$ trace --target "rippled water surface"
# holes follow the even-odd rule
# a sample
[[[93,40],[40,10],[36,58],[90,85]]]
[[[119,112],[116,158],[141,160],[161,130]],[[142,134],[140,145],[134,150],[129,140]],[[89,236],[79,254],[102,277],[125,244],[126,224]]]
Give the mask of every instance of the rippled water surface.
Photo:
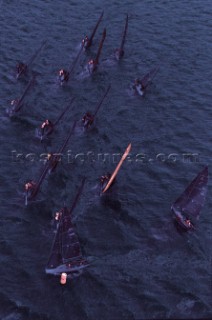
[[[41,0],[33,1],[0,0],[0,100],[1,104],[0,127],[1,150],[0,159],[1,204],[0,231],[0,319],[10,320],[63,319],[125,319],[212,318],[211,253],[211,211],[212,201],[210,195],[211,183],[210,178],[207,198],[195,233],[180,233],[174,224],[170,209],[171,205],[189,183],[206,164],[211,172],[211,10],[212,4],[210,0],[183,0],[105,1]],[[74,220],[84,254],[91,263],[82,276],[62,287],[58,278],[45,275],[45,268],[54,235],[52,220],[54,213],[65,203],[70,205],[83,175],[87,177],[84,192],[74,213]],[[98,115],[93,128],[86,134],[76,130],[68,145],[62,162],[55,173],[45,180],[37,202],[25,207],[20,195],[23,184],[27,179],[37,179],[42,169],[40,154],[53,150],[57,151],[63,142],[74,120],[79,120],[86,111],[92,111],[110,83],[112,88]],[[126,161],[119,173],[116,184],[108,199],[95,194],[98,179],[103,173],[113,170],[115,166],[111,154],[123,152],[132,141],[131,160]],[[60,87],[56,81],[57,70],[70,66],[78,51],[81,39],[91,31],[103,9],[104,15],[90,50],[82,54],[74,76],[66,87]],[[35,130],[46,117],[55,120],[72,96],[75,102],[47,143],[41,143],[35,139]],[[145,97],[130,96],[128,92],[129,86],[135,78],[144,76],[149,70],[159,65],[160,69]],[[33,72],[37,74],[35,85],[26,97],[24,108],[17,117],[11,119],[4,113],[11,100],[21,96]],[[95,56],[104,26],[107,32],[98,72],[92,77],[82,78],[83,67],[89,59]],[[48,43],[33,64],[28,76],[16,81],[13,74],[16,63],[20,60],[27,62],[44,40]],[[111,54],[120,44],[126,13],[130,16],[124,59],[118,63],[111,63]],[[98,154],[108,153],[110,157],[104,160]],[[26,157],[29,152],[33,154],[33,161]],[[24,160],[15,156],[21,152],[24,156]],[[85,157],[86,153],[93,154],[93,158]]]

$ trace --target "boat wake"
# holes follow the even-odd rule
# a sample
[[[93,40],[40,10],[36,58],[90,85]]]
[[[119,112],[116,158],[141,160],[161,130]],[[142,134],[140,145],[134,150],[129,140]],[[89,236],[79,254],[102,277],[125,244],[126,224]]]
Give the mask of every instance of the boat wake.
[[[103,67],[115,67],[113,66],[117,65],[117,61],[115,57],[115,54],[112,54],[109,58],[105,59],[103,59],[101,63]]]
[[[83,80],[88,78],[91,77],[91,73],[87,65],[83,68],[83,71],[76,76],[77,80]]]

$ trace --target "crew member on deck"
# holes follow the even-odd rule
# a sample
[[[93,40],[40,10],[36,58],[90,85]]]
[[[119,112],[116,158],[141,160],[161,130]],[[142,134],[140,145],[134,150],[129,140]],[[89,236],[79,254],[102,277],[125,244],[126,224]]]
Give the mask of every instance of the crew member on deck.
[[[12,100],[11,102],[11,106],[15,106],[14,107],[18,105],[19,101],[18,97],[17,99]]]
[[[89,73],[92,74],[93,72],[94,71],[95,71],[97,65],[95,60],[91,59],[88,63],[87,66]]]
[[[54,160],[53,157],[53,153],[48,153],[46,158],[46,162],[49,162]]]
[[[111,177],[111,174],[109,173],[106,174],[101,176],[100,181],[101,191],[103,191],[109,181]]]
[[[138,94],[142,96],[144,93],[145,87],[142,83],[142,81],[137,78],[136,78],[134,82],[133,88]]]
[[[17,62],[19,63],[16,65],[16,70],[18,74],[24,71],[26,71],[27,67],[27,65],[21,62]]]
[[[90,40],[87,35],[86,35],[84,39],[82,40],[82,44],[86,50],[88,47],[90,47],[91,43],[90,44]]]
[[[58,221],[59,221],[62,215],[62,210],[58,211],[55,213],[55,220]]]
[[[119,60],[124,56],[124,50],[122,49],[116,49],[115,52],[115,57],[118,61]]]
[[[25,184],[24,189],[25,187],[25,191],[27,195],[27,197],[28,197],[32,196],[33,192],[35,189],[37,185],[36,182],[35,182],[32,180],[31,180]]]
[[[94,120],[94,118],[92,114],[88,112],[83,116],[82,121],[85,128],[89,128],[92,124]]]
[[[53,123],[49,120],[48,119],[44,121],[41,126],[41,134],[44,135],[45,133],[48,134],[53,131]]]
[[[69,79],[69,72],[63,69],[62,68],[59,72],[59,78],[62,83],[65,82],[67,82]]]
[[[190,219],[186,217],[184,221],[188,227],[188,228],[192,228],[193,226]]]

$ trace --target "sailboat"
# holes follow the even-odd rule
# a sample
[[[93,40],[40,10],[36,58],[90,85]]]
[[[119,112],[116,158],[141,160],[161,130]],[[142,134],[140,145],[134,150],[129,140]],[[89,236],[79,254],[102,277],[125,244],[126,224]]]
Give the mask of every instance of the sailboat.
[[[83,45],[85,50],[89,48],[92,44],[93,40],[94,37],[98,27],[103,17],[104,13],[104,12],[103,10],[94,28],[90,37],[87,36],[83,39],[82,44]]]
[[[71,106],[75,99],[76,98],[72,98],[68,105],[66,107],[60,114],[58,118],[53,122],[49,121],[51,120],[46,120],[41,124],[40,128],[36,130],[36,134],[38,138],[42,141],[46,138],[48,138],[48,136],[52,134],[55,128],[60,121],[68,110],[69,110]]]
[[[104,95],[101,99],[99,103],[97,105],[95,110],[93,114],[92,114],[89,112],[88,112],[83,116],[82,120],[84,129],[88,129],[93,123],[96,117],[98,112],[99,112],[100,108],[102,105],[109,91],[110,91],[111,85],[109,85]]]
[[[25,185],[25,190],[24,194],[25,206],[27,206],[29,202],[35,200],[36,197],[46,176],[48,172],[49,168],[48,162],[44,168],[43,173],[42,171],[40,178],[39,176],[38,182],[33,182],[33,180],[28,181]],[[27,187],[30,186],[30,188]]]
[[[144,88],[146,89],[150,84],[156,75],[159,70],[159,66],[156,67],[151,70],[143,77],[141,81]]]
[[[131,142],[126,149],[114,171],[112,174],[112,175],[105,176],[106,178],[107,179],[103,179],[102,184],[102,188],[101,186],[102,192],[103,193],[105,193],[110,187],[114,181],[123,163],[129,154],[129,153],[131,149]],[[108,177],[108,182],[107,180]],[[104,181],[105,180],[107,181]]]
[[[135,81],[134,85],[132,87],[135,93],[141,96],[143,96],[145,94],[146,90],[152,82],[154,78],[159,70],[159,65],[148,72],[141,80],[137,78]]]
[[[83,46],[81,46],[76,57],[75,58],[68,70],[63,69],[59,70],[58,75],[59,73],[59,75],[58,79],[61,86],[65,83],[67,83],[73,75],[75,67],[76,67],[79,59],[81,55],[83,50]]]
[[[99,60],[102,50],[103,46],[106,36],[106,29],[104,29],[97,53],[95,58],[90,60],[89,61],[87,65],[87,68],[90,74],[94,74],[92,73],[97,70],[99,64]]]
[[[67,277],[72,278],[78,276],[82,273],[83,269],[88,266],[88,263],[84,257],[83,257],[78,237],[75,231],[72,221],[72,213],[75,207],[82,192],[85,182],[84,178],[76,195],[71,208],[63,207],[60,211],[56,216],[58,221],[58,225],[55,238],[53,244],[49,259],[46,266],[45,271],[48,274],[56,275],[57,276],[61,276],[61,283],[65,284]]]
[[[194,179],[180,196],[172,205],[171,209],[175,216],[176,220],[183,228],[187,230],[194,229],[194,221],[198,219],[201,210],[204,204],[207,192],[208,176],[208,167],[206,166]]]
[[[34,74],[33,76],[29,82],[28,83],[21,97],[19,98],[17,98],[11,101],[11,107],[6,109],[7,114],[10,116],[12,116],[17,113],[23,108],[24,104],[24,99],[27,94],[32,86],[34,85],[36,76]]]
[[[44,41],[43,41],[41,45],[29,60],[26,64],[22,63],[22,62],[18,64],[19,67],[17,71],[16,78],[16,79],[20,79],[18,78],[23,74],[25,74],[38,55],[47,42],[46,40]]]

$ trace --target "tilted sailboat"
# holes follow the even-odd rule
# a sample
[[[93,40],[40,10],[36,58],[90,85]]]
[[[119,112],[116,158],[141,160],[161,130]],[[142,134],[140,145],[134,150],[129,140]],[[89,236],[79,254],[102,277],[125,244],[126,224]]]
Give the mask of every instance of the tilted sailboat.
[[[19,98],[17,98],[11,101],[11,105],[9,109],[8,107],[6,111],[9,116],[12,116],[16,114],[23,108],[24,104],[24,99],[27,94],[32,86],[34,85],[36,76],[34,74],[33,76],[29,82],[28,83],[21,97]]]
[[[208,167],[206,166],[196,177],[189,185],[176,201],[172,205],[171,209],[174,214],[177,221],[185,230],[194,229],[194,225],[193,224],[196,219],[198,219],[201,210],[204,204],[207,192],[208,176]]]
[[[156,67],[151,70],[143,77],[141,81],[144,88],[146,89],[150,84],[156,75],[159,70],[159,66],[157,67]]]
[[[106,36],[106,29],[104,29],[103,32],[101,40],[99,44],[98,50],[95,58],[90,60],[89,61],[87,65],[87,68],[90,74],[91,74],[95,71],[97,70],[99,64],[99,60],[102,50],[103,46]]]
[[[39,137],[40,141],[42,141],[50,135],[52,134],[55,128],[60,121],[68,110],[69,110],[75,99],[76,98],[72,98],[68,105],[66,107],[60,114],[58,118],[53,122],[52,122],[49,120],[48,119],[44,121],[41,125],[39,129],[36,130],[37,137]]]
[[[137,94],[141,96],[143,96],[145,94],[146,90],[152,82],[154,78],[159,70],[159,65],[148,72],[141,80],[137,78],[135,81],[134,85],[132,87]]]
[[[64,85],[63,84],[68,82],[69,81],[72,76],[73,78],[74,70],[76,67],[79,59],[82,53],[83,49],[83,45],[82,45],[79,50],[77,55],[71,65],[68,70],[62,69],[59,70],[59,78],[58,78],[60,85]]]
[[[47,162],[37,182],[32,181],[34,180],[27,181],[24,187],[25,191],[24,193],[24,197],[25,205],[27,206],[30,201],[34,201],[36,197],[40,190],[42,184],[49,170],[49,166],[48,162]]]
[[[83,269],[88,266],[88,263],[84,257],[83,257],[78,237],[75,231],[72,221],[72,213],[75,207],[82,192],[85,182],[84,178],[72,204],[71,210],[64,206],[57,215],[57,220],[59,220],[56,235],[53,244],[50,256],[45,269],[45,273],[60,276],[61,276],[61,283],[64,284],[64,278],[68,277],[72,278],[78,276],[82,273]]]
[[[38,55],[47,42],[46,40],[44,41],[43,41],[41,45],[29,60],[26,64],[25,64],[21,62],[18,63],[17,68],[16,79],[20,79],[18,78],[23,74],[25,74]]]
[[[126,149],[114,171],[111,175],[102,176],[103,179],[101,179],[101,192],[104,193],[108,190],[114,181],[123,163],[129,154],[131,150],[131,142]]]
[[[86,36],[85,37],[82,41],[82,45],[84,46],[84,49],[88,49],[92,44],[93,40],[94,37],[98,27],[103,17],[104,13],[104,12],[103,10],[95,26],[94,27],[94,28],[90,37]]]
[[[111,86],[110,84],[107,88],[107,89],[100,101],[99,101],[93,114],[92,114],[89,112],[88,112],[83,116],[82,121],[84,129],[88,129],[93,123],[96,117],[98,112],[99,112],[100,108],[102,105],[105,99],[108,94],[109,90],[110,91]]]

